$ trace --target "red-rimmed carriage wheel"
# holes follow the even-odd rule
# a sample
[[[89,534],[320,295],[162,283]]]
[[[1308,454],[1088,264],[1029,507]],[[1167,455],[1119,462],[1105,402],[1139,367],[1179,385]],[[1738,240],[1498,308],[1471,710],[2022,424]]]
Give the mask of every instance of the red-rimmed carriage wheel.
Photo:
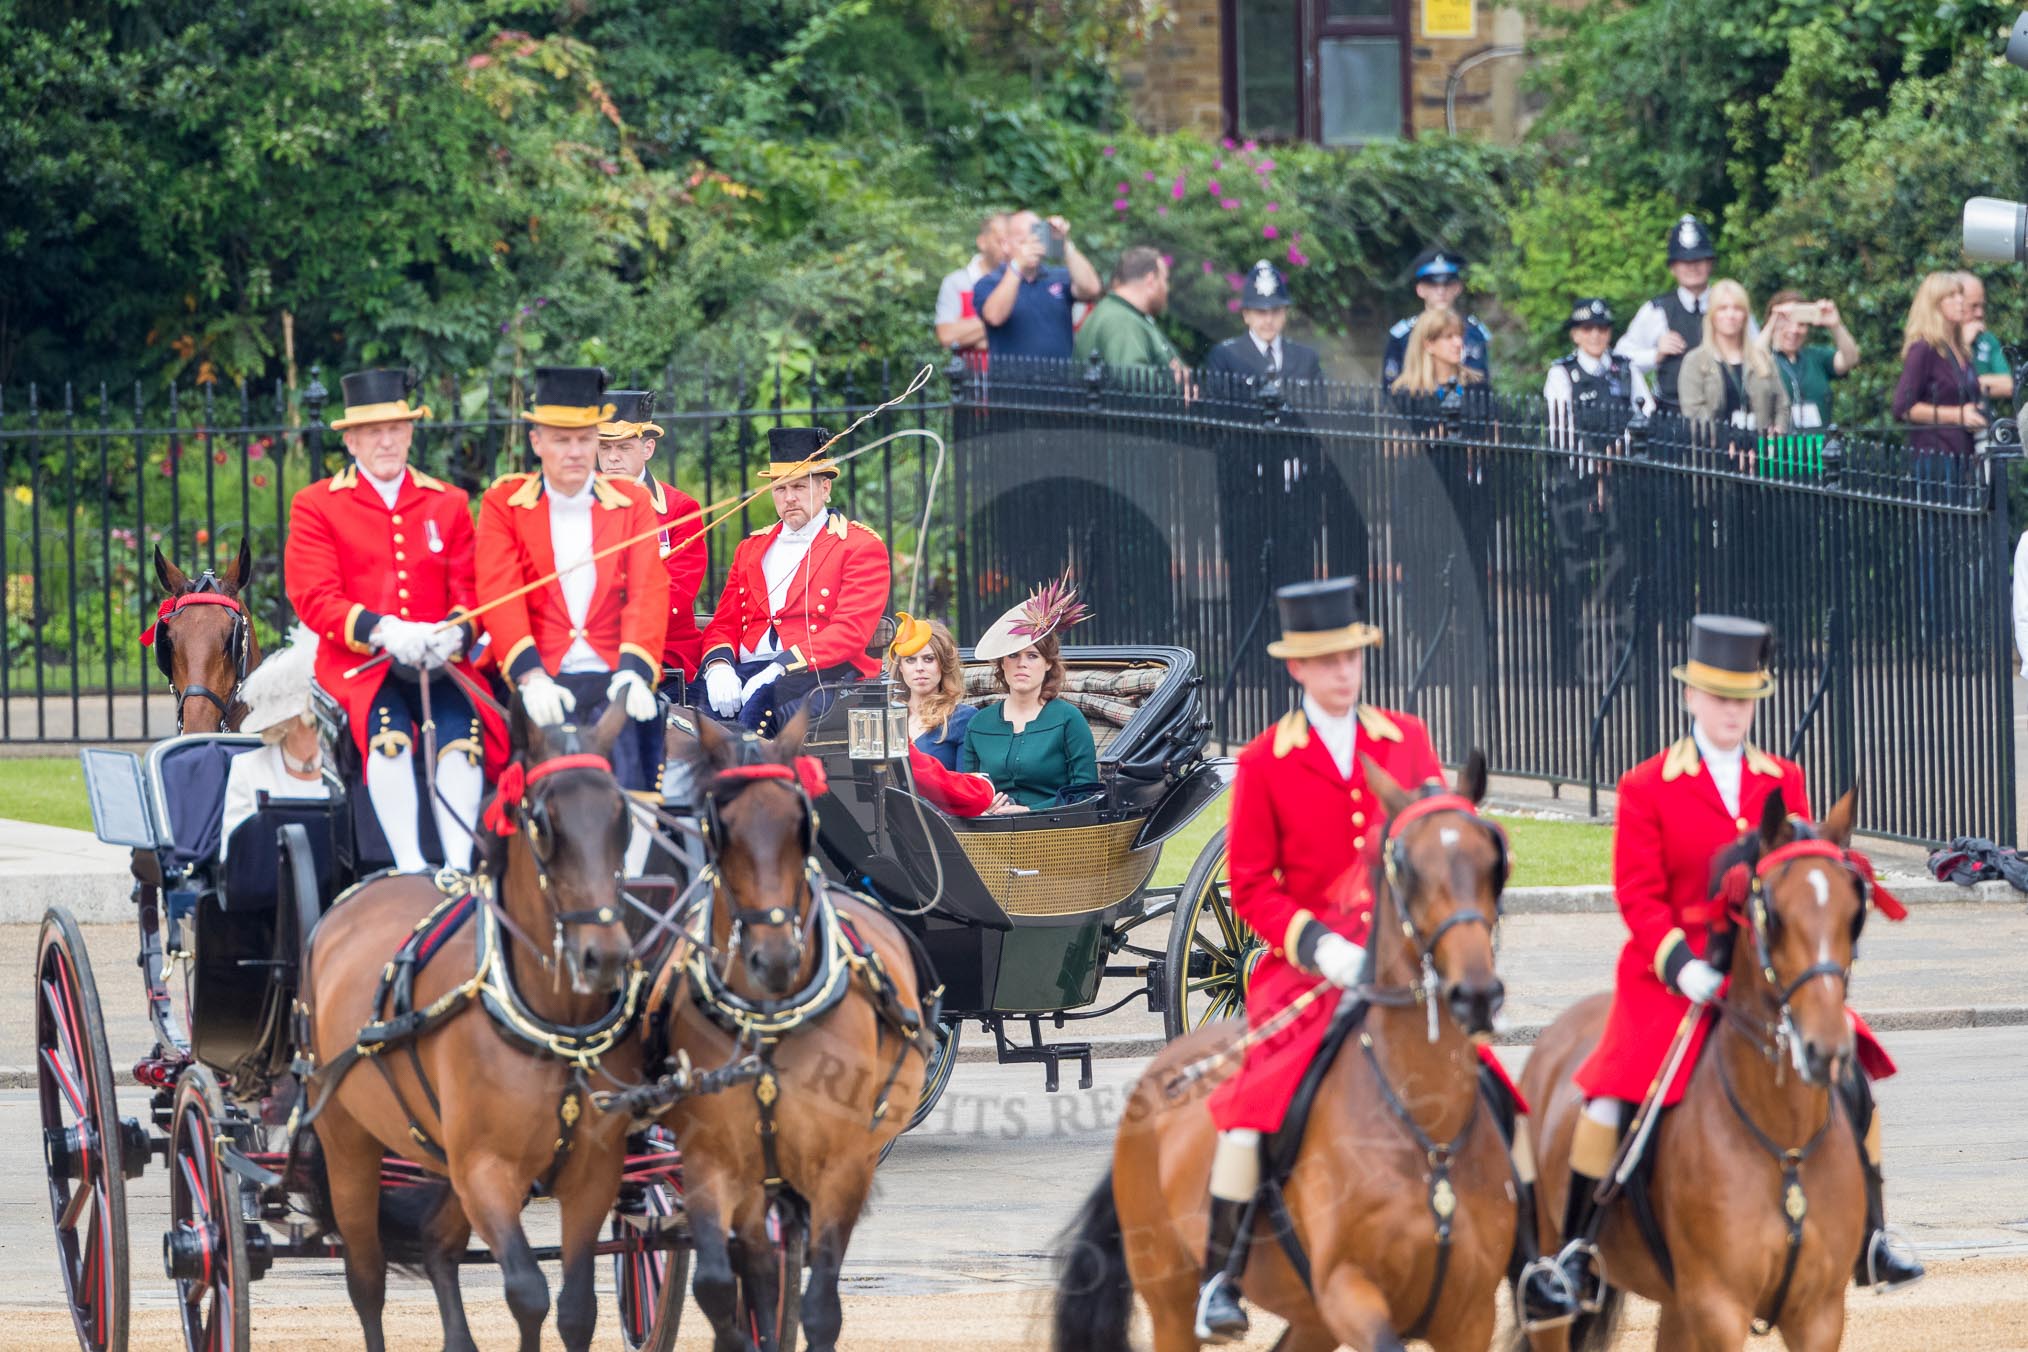
[[[185,1344],[190,1352],[244,1352],[248,1341],[249,1317],[246,1225],[240,1204],[241,1183],[220,1158],[220,1138],[228,1126],[216,1078],[200,1064],[186,1068],[178,1081],[171,1124],[169,1153],[171,1228],[164,1236],[164,1268],[177,1285]]]
[[[616,1297],[623,1344],[629,1352],[670,1352],[675,1343],[686,1290],[689,1264],[689,1242],[686,1234],[673,1246],[622,1252],[613,1255]],[[621,1203],[611,1220],[611,1234],[616,1240],[651,1235],[682,1213],[681,1196],[670,1182],[655,1181],[643,1184],[625,1184]],[[675,1150],[674,1137],[665,1128],[650,1128],[641,1147],[645,1152],[656,1153]]]
[[[57,1251],[80,1345],[87,1352],[125,1352],[128,1333],[128,1236],[124,1184],[126,1176],[125,1148],[96,986],[78,926],[67,910],[56,906],[45,914],[38,948],[36,1035],[39,1095],[49,1189]]]

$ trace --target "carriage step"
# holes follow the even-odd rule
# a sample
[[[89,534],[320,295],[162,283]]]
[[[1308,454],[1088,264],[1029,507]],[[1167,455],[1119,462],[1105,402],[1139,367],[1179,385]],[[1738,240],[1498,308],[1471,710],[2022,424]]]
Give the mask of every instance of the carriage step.
[[[1065,1058],[1080,1062],[1078,1089],[1090,1089],[1093,1084],[1093,1050],[1090,1042],[1070,1043],[1042,1043],[1038,1018],[1030,1017],[1028,1021],[1031,1041],[1025,1045],[1014,1044],[1007,1039],[1002,1023],[996,1019],[990,1023],[995,1039],[997,1057],[1000,1064],[1041,1063],[1045,1070],[1045,1092],[1058,1092],[1060,1083],[1060,1064]]]

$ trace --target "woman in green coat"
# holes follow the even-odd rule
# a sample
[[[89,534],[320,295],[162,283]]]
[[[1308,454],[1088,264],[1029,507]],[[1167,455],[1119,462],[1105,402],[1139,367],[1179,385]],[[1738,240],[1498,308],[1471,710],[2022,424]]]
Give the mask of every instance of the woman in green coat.
[[[1066,580],[1044,586],[1032,598],[1003,615],[975,647],[975,657],[994,662],[994,685],[1006,694],[1001,702],[981,709],[968,726],[958,768],[987,775],[998,792],[989,815],[1003,815],[1059,806],[1100,793],[1094,738],[1082,714],[1058,695],[1066,676],[1057,632],[1087,617]]]

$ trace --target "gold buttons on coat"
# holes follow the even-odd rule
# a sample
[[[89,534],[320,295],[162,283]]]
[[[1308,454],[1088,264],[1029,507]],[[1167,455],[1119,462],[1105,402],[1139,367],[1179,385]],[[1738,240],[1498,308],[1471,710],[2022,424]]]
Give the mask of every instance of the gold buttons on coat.
[[[403,588],[398,590],[398,597],[401,599],[408,599],[410,595],[409,589]]]
[[[1747,829],[1749,825],[1748,819],[1743,816],[1736,819],[1736,829],[1743,831]]]
[[[397,526],[403,524],[403,517],[398,513],[394,513],[391,519],[393,524]]]
[[[1365,825],[1365,818],[1363,812],[1354,812],[1352,820],[1356,828]]]
[[[404,543],[404,537],[401,533],[397,532],[392,537],[394,544],[400,544]]]
[[[1366,842],[1364,835],[1355,836],[1355,849],[1363,849]]]

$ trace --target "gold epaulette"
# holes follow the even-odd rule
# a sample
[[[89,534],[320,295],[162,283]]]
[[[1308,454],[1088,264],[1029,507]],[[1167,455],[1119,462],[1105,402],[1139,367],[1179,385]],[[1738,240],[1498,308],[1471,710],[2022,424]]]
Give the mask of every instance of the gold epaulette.
[[[542,490],[542,476],[537,472],[520,472],[501,476],[495,481],[494,488],[519,480],[519,486],[507,499],[507,506],[514,508],[533,508],[540,502]]]
[[[607,476],[600,474],[594,474],[592,481],[593,492],[596,500],[601,507],[608,510],[622,510],[633,500],[627,492]]]
[[[1745,765],[1751,772],[1777,779],[1784,777],[1782,767],[1777,760],[1750,742],[1745,747]]]
[[[843,540],[848,536],[850,528],[853,523],[841,513],[832,512],[826,526],[826,530],[835,537]]]
[[[448,485],[433,477],[411,467],[410,472],[416,486],[424,490],[440,492],[447,491]]]
[[[866,523],[855,519],[848,522],[847,529],[856,528],[868,534],[878,541],[882,538],[877,530]],[[846,532],[842,530],[838,532],[842,538]]]
[[[1306,747],[1309,741],[1309,728],[1306,717],[1298,708],[1283,716],[1276,724],[1273,746],[1273,754],[1277,759],[1284,758],[1294,750]]]
[[[1673,744],[1666,754],[1662,769],[1662,782],[1667,783],[1687,774],[1695,774],[1701,762],[1694,738],[1685,737]]]
[[[358,479],[358,473],[356,464],[350,464],[333,476],[329,482],[330,491],[335,493],[349,490],[356,486]]]
[[[1383,711],[1373,706],[1361,704],[1356,707],[1361,728],[1372,740],[1402,742],[1403,735],[1398,725]]]

